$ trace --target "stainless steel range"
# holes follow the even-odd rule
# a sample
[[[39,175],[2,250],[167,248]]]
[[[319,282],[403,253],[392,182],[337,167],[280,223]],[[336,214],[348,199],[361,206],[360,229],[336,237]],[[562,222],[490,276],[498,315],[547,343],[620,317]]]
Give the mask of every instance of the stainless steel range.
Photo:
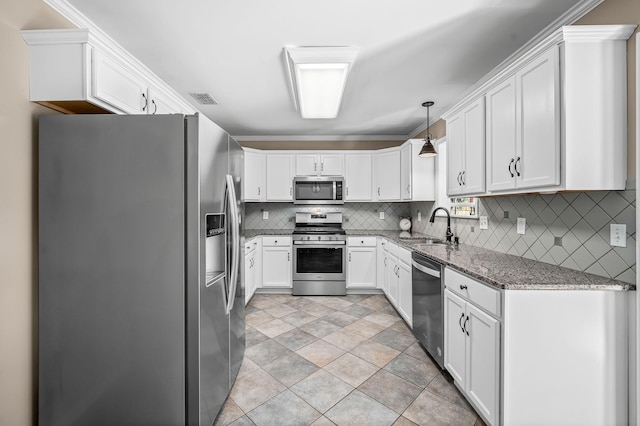
[[[296,213],[296,227],[293,233],[293,295],[346,295],[346,234],[342,227],[342,212],[328,212],[326,213]]]

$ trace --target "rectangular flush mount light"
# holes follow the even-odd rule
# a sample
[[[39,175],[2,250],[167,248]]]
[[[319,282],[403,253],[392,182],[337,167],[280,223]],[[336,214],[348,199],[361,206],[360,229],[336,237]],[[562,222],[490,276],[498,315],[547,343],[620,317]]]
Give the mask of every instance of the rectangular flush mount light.
[[[303,119],[332,119],[337,117],[345,86],[347,77],[357,56],[357,49],[350,47],[297,47],[295,48],[285,48],[285,52],[290,82],[296,107],[300,112]]]

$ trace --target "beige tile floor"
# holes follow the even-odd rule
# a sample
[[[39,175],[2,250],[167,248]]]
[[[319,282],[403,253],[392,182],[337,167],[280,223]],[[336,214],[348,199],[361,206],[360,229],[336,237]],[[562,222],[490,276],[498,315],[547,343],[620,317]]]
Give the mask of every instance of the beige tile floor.
[[[420,346],[405,323],[382,295],[365,295],[296,297],[287,295],[258,295],[254,296],[246,311],[247,343],[244,361],[229,397],[216,421],[216,425],[463,425],[478,426],[484,424],[454,386]]]

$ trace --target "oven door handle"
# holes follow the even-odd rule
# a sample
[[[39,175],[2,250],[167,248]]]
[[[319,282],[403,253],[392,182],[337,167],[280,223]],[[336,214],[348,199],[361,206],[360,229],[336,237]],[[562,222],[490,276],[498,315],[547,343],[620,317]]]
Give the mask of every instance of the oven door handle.
[[[414,260],[412,260],[412,266],[418,270],[422,272],[435,277],[438,278],[441,276],[440,271],[429,268],[423,265],[418,263]]]
[[[293,241],[294,246],[295,245],[307,245],[324,246],[345,245],[346,245],[346,241]]]

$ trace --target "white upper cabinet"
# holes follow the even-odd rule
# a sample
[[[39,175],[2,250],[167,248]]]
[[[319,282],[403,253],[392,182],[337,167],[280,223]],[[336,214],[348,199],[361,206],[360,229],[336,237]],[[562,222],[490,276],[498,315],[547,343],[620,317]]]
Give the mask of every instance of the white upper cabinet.
[[[435,170],[435,157],[423,158],[418,156],[424,144],[424,140],[420,139],[411,139],[404,143],[401,150],[401,192],[403,201],[433,201],[436,199]]]
[[[448,195],[471,195],[483,193],[485,189],[485,118],[484,97],[480,97],[449,118],[447,118],[448,164],[447,183]]]
[[[558,67],[559,54],[557,46],[552,46],[549,50],[526,65],[505,81],[492,89],[486,94],[487,150],[487,191],[493,191],[550,186],[560,184],[560,93]]]
[[[371,201],[372,197],[372,155],[368,153],[366,154],[345,154],[344,158],[345,162],[345,201]]]
[[[243,196],[245,201],[266,201],[266,190],[265,186],[266,178],[266,155],[260,151],[245,148],[244,163]]]
[[[411,144],[404,144],[401,149],[400,162],[401,184],[401,198],[403,201],[412,199],[412,182],[411,178],[412,168],[412,155]]]
[[[330,153],[326,154],[296,154],[296,176],[344,176],[344,155],[339,153]]]
[[[293,197],[293,185],[295,154],[286,154],[268,153],[266,156],[266,201],[292,201]]]
[[[401,186],[400,167],[400,150],[396,148],[386,149],[381,152],[374,154],[374,170],[376,185],[376,190],[374,196],[377,200],[384,201],[399,201],[401,198],[400,184]]]
[[[141,114],[178,113],[193,114],[196,110],[186,102],[174,91],[122,48],[99,38],[85,29],[71,30],[22,30],[22,35],[29,46],[30,68],[30,100],[66,113],[79,113],[112,112],[120,114]]]
[[[626,188],[627,168],[627,88],[626,41],[635,29],[635,25],[605,25],[597,26],[582,25],[563,27],[519,58],[474,92],[471,96],[486,95],[486,132],[487,194],[512,194],[525,192],[560,191],[622,190]],[[465,128],[459,121],[460,113],[444,115],[447,122],[448,141],[465,139]],[[459,179],[458,168],[448,172],[449,195],[467,193]],[[458,158],[454,158],[450,164],[455,168]],[[452,152],[450,157],[458,157]]]

